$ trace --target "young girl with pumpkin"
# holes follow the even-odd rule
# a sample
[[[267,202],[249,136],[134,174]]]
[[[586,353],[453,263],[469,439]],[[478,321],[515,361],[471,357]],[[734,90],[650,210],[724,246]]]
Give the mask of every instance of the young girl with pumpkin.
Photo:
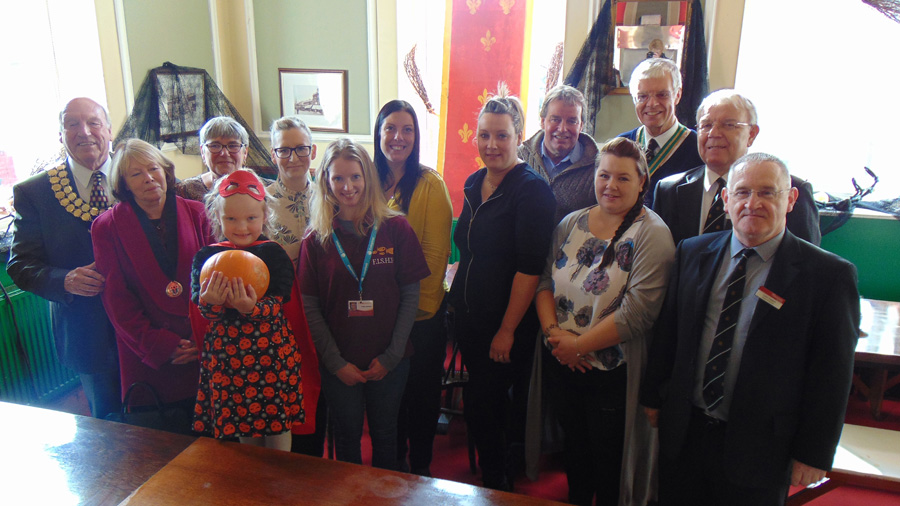
[[[192,301],[198,306],[200,315],[206,320],[202,345],[200,379],[194,415],[194,430],[217,438],[237,437],[244,443],[290,451],[292,424],[304,422],[300,368],[301,357],[295,341],[295,332],[308,332],[305,321],[293,326],[285,316],[282,305],[290,300],[294,277],[293,265],[283,247],[265,237],[270,230],[270,211],[264,186],[252,171],[241,169],[219,180],[206,198],[207,214],[217,236],[226,238],[223,242],[201,248],[194,259],[192,269]],[[270,282],[264,293],[258,293],[251,284],[255,275],[250,265],[229,279],[222,271],[216,271],[207,277],[200,274],[203,266],[214,254],[230,250],[243,250],[260,258],[268,269]]]

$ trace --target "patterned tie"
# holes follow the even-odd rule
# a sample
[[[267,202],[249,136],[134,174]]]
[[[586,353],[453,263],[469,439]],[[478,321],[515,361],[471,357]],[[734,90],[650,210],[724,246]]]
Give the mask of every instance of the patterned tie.
[[[721,197],[722,190],[725,185],[724,179],[720,177],[716,182],[717,186],[715,195],[707,216],[702,233],[717,232],[731,228],[726,221],[723,199]]]
[[[109,203],[106,191],[103,185],[103,173],[98,170],[92,174],[91,179],[92,184],[89,202],[90,206],[98,208],[101,212],[109,208]]]
[[[740,251],[741,258],[729,278],[723,303],[714,338],[706,364],[704,373],[703,396],[709,412],[715,410],[722,401],[724,393],[724,376],[732,347],[735,330],[738,321],[745,283],[746,267],[748,257],[754,254],[755,250],[746,248]]]
[[[647,146],[646,152],[646,156],[648,164],[652,162],[656,155],[659,148],[659,145],[655,139],[651,139]]]

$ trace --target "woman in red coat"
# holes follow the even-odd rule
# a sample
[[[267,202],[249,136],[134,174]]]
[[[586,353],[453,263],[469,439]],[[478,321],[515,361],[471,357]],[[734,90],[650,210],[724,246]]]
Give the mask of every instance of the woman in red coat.
[[[116,148],[110,176],[111,191],[119,203],[96,219],[92,227],[92,237],[97,270],[107,280],[101,298],[116,332],[123,394],[134,382],[146,382],[154,388],[164,404],[177,405],[192,413],[199,370],[197,348],[191,337],[191,328],[188,318],[191,263],[196,251],[213,241],[202,203],[176,197],[174,191],[174,164],[155,147],[136,138],[121,142]],[[145,389],[135,391],[129,403],[133,406],[150,406],[155,402]]]

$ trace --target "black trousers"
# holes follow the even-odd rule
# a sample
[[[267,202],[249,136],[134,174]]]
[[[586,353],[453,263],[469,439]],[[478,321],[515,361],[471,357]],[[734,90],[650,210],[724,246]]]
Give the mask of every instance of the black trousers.
[[[491,360],[489,355],[491,342],[502,321],[503,314],[482,314],[466,312],[455,312],[455,335],[459,342],[463,361],[469,374],[469,381],[464,390],[464,411],[468,426],[474,439],[485,486],[491,488],[506,488],[511,485],[506,474],[510,447],[524,448],[524,441],[527,399],[536,336],[539,329],[539,321],[532,307],[526,313],[516,330],[509,363],[499,363]]]
[[[561,365],[546,347],[541,345],[548,397],[552,403],[565,436],[565,464],[569,488],[568,501],[573,504],[591,506],[596,495],[597,506],[618,505],[622,461],[624,444],[627,363],[609,371],[591,370],[584,373],[570,370],[567,366]]]
[[[317,457],[323,457],[327,425],[327,404],[325,398],[324,392],[320,391],[316,409],[315,432],[311,434],[304,434],[302,435],[292,434],[292,441],[291,452]]]
[[[730,482],[727,477],[724,455],[727,422],[720,422],[707,416],[698,408],[694,407],[684,448],[675,460],[660,456],[660,473],[659,506],[669,505],[678,506],[682,505],[713,506],[728,505],[741,506],[779,506],[784,505],[789,488],[790,468],[786,466],[783,484],[757,488],[743,486]]]
[[[409,468],[412,473],[430,476],[430,466],[433,454],[433,444],[440,412],[441,387],[447,342],[446,321],[446,304],[442,304],[436,314],[432,318],[415,322],[409,338],[413,345],[414,353],[410,359],[410,369],[405,391],[401,402],[398,420],[398,435],[397,458],[401,462],[409,455]]]

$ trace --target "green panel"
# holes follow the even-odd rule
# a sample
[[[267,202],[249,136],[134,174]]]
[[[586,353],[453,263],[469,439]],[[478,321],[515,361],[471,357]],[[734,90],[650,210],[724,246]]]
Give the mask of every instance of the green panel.
[[[254,17],[262,122],[266,128],[281,115],[278,68],[348,70],[348,134],[371,134],[373,118],[369,118],[369,86],[367,0],[333,0],[324,2],[277,0],[254,1]]]
[[[161,66],[164,62],[169,61],[177,65],[202,68],[215,78],[211,25],[208,0],[124,0],[124,13],[134,91],[136,95],[149,70]],[[228,33],[219,35],[224,38],[228,37]]]
[[[900,261],[898,257],[900,250],[900,221],[892,218],[880,219],[853,217],[845,225],[823,237],[822,247],[854,263],[858,270],[860,294],[866,298],[885,300],[900,301]],[[821,221],[824,229],[833,218],[829,216],[823,216]]]

